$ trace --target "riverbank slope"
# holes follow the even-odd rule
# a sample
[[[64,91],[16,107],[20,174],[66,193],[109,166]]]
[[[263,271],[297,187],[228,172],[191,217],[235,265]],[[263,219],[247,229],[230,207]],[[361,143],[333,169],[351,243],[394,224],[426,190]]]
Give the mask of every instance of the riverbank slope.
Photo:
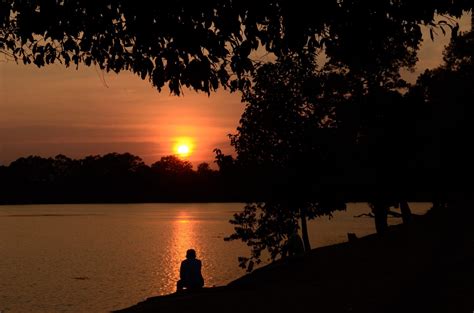
[[[303,258],[270,264],[223,287],[205,289],[193,294],[175,294],[150,298],[129,308],[117,311],[123,313],[142,312],[311,312],[398,312],[474,312],[474,233],[472,208],[450,208],[449,210],[431,213],[416,220],[411,224],[391,227],[389,233],[382,237],[371,235],[352,242],[314,249]]]

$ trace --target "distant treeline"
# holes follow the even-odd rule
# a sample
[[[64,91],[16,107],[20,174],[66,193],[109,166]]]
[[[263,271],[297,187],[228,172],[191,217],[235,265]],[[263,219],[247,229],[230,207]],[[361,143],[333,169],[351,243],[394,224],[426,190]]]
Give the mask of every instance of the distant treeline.
[[[72,159],[62,155],[51,158],[32,156],[19,158],[8,166],[0,166],[0,204],[59,203],[112,203],[135,202],[242,202],[259,201],[291,195],[305,197],[309,194],[318,199],[334,199],[346,201],[369,201],[373,192],[378,191],[376,173],[367,168],[347,168],[334,173],[334,166],[329,167],[325,174],[320,167],[317,173],[310,169],[302,176],[300,169],[297,178],[300,183],[293,184],[296,174],[290,170],[269,172],[262,168],[243,167],[231,156],[222,154],[217,150],[216,161],[219,169],[213,170],[208,163],[200,163],[195,170],[191,163],[174,156],[165,156],[150,166],[145,164],[140,157],[127,153],[111,153],[104,155],[89,156],[82,159]],[[409,177],[401,175],[390,175],[391,181],[386,191],[390,195],[397,196],[401,194],[411,200],[428,201],[446,191],[458,191],[456,188],[449,190],[445,186],[436,186],[429,181],[439,183],[439,179],[432,180],[436,173],[419,172]],[[302,191],[301,179],[312,192]],[[392,165],[392,171],[397,172],[396,166]],[[296,186],[299,190],[290,190]]]
[[[82,159],[72,159],[60,154],[53,158],[45,158],[37,156],[22,157],[13,162],[8,166],[0,166],[0,203],[72,203],[123,202],[227,201],[240,199],[229,184],[230,181],[222,170],[214,170],[206,163],[202,163],[194,170],[191,163],[174,156],[165,156],[150,166],[145,164],[139,157],[128,153],[110,153],[105,155],[88,156]]]

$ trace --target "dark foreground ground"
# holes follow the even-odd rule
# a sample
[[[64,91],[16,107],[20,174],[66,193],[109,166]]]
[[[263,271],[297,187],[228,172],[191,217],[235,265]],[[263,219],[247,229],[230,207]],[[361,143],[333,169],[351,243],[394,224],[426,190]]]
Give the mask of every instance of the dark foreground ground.
[[[223,287],[205,289],[195,294],[176,294],[150,298],[136,305],[116,312],[260,312],[362,312],[366,313],[379,312],[474,312],[474,216],[472,210],[457,210],[452,208],[446,212],[435,212],[419,218],[411,224],[392,227],[389,233],[383,237],[371,235],[350,243],[346,243],[315,249],[303,258],[287,262],[278,262],[257,270]]]

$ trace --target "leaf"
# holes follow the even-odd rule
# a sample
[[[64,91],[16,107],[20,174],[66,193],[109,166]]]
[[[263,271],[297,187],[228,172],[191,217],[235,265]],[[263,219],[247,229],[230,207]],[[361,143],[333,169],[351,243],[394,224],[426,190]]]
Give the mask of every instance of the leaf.
[[[41,54],[37,54],[34,59],[33,63],[39,67],[41,67],[45,65],[44,59],[42,55]]]
[[[444,36],[445,34],[446,36],[446,32],[443,26],[440,25],[440,28]]]
[[[241,57],[247,58],[249,55],[252,49],[252,46],[250,41],[249,40],[245,40],[241,45],[239,51]]]

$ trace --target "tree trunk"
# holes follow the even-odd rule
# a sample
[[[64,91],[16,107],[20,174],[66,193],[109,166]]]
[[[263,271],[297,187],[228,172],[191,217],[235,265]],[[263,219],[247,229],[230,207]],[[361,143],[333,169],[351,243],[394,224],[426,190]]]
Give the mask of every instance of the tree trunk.
[[[411,210],[407,202],[405,201],[401,201],[400,204],[400,209],[402,216],[402,220],[404,224],[406,224],[410,222],[412,218],[412,215]]]
[[[309,252],[311,249],[308,232],[307,225],[306,217],[304,209],[300,209],[301,219],[301,224],[302,236],[305,252]]]
[[[387,219],[388,215],[388,207],[385,203],[384,201],[378,201],[374,203],[373,208],[373,212],[375,219],[375,225],[377,234],[382,235],[388,230],[388,223]]]
[[[471,31],[474,32],[474,5],[471,9]]]

